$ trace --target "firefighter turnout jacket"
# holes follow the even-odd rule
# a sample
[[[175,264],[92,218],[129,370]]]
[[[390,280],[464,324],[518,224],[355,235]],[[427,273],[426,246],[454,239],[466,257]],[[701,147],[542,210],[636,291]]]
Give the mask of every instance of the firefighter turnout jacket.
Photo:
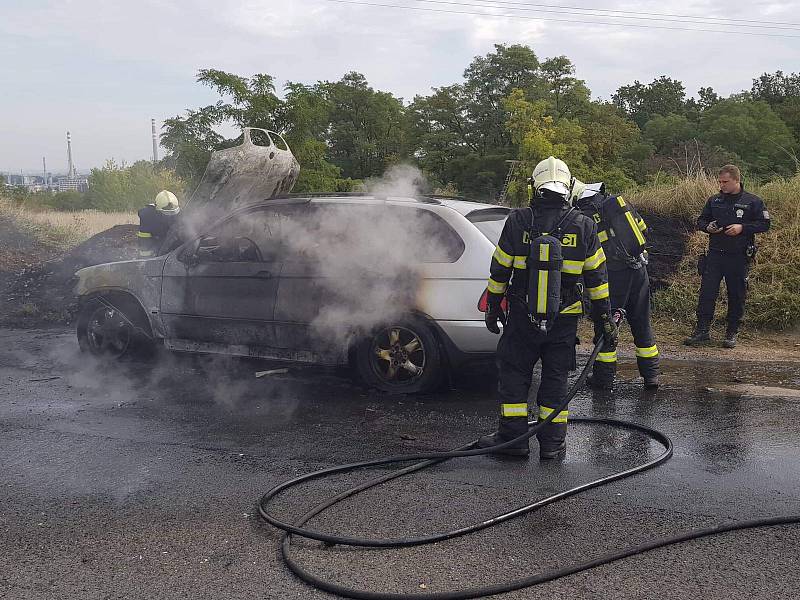
[[[514,209],[507,219],[492,258],[488,283],[489,303],[499,303],[507,294],[512,304],[525,303],[528,290],[528,259],[532,237],[548,233],[565,213],[567,208],[563,202],[536,198],[531,208]],[[575,209],[561,226],[561,246],[563,262],[561,268],[561,287],[559,315],[583,315],[583,284],[592,304],[592,316],[596,319],[610,310],[609,295],[605,255],[598,239],[595,223]]]
[[[715,221],[719,227],[725,227],[732,224],[741,224],[743,228],[742,234],[735,236],[731,236],[720,233],[709,236],[709,249],[716,252],[736,254],[744,254],[749,246],[754,246],[754,237],[756,233],[766,232],[770,226],[770,216],[763,201],[760,197],[745,191],[743,187],[738,194],[729,194],[719,193],[708,199],[697,221],[697,228],[705,233],[710,223]]]
[[[659,353],[651,326],[650,291],[649,279],[646,267],[645,250],[647,227],[643,219],[632,205],[619,196],[608,195],[600,192],[592,196],[580,199],[578,205],[582,213],[592,219],[597,225],[599,238],[607,258],[612,309],[623,308],[627,313],[627,320],[633,334],[638,368],[646,383],[655,381],[658,374]],[[595,383],[608,388],[613,384],[617,367],[617,346],[605,344],[593,366],[593,378]],[[595,328],[595,340],[602,335],[601,329]]]
[[[605,195],[601,192],[587,199],[579,200],[578,205],[582,213],[593,219],[597,226],[599,238],[606,256],[608,270],[620,270],[628,268],[640,268],[644,262],[642,258],[646,244],[645,233],[647,228],[646,223],[633,206],[626,202],[622,196]]]
[[[149,204],[138,211],[138,215],[140,222],[139,229],[137,234],[140,256],[145,257],[155,256],[158,252],[165,237],[175,221],[176,215],[166,214],[158,210],[154,204]]]

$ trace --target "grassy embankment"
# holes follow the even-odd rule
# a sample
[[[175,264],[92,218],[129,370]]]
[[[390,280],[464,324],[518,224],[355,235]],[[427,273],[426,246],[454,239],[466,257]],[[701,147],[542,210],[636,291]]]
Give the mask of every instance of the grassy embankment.
[[[67,250],[100,232],[121,224],[138,223],[138,218],[135,212],[105,212],[90,210],[71,212],[41,209],[34,209],[21,207],[0,196],[0,217],[12,218],[18,227],[44,244],[62,250]]]
[[[791,179],[775,181],[749,190],[764,198],[772,218],[772,227],[769,233],[758,235],[759,253],[750,278],[751,284],[745,316],[745,327],[779,330],[796,330],[800,325],[800,174]],[[138,222],[134,212],[102,212],[93,210],[74,212],[26,209],[0,197],[0,216],[12,217],[27,231],[46,244],[62,249],[67,249],[99,232],[118,224]],[[626,195],[638,208],[678,220],[689,231],[694,229],[694,223],[706,200],[718,190],[715,178],[704,175],[696,175],[672,183],[647,186]],[[661,322],[673,322],[677,333],[688,331],[693,325],[700,279],[696,271],[697,258],[707,247],[707,236],[694,230],[689,236],[686,254],[681,261],[670,285],[654,294],[655,315]],[[721,323],[727,309],[723,284],[717,308],[717,318]]]
[[[800,325],[800,174],[791,179],[774,181],[748,190],[763,198],[770,213],[772,224],[770,231],[757,236],[759,251],[750,275],[750,285],[745,316],[745,327],[779,330],[796,330]],[[636,207],[677,219],[690,231],[707,198],[718,191],[715,178],[700,175],[681,180],[673,184],[649,186],[627,195]],[[696,268],[698,256],[707,249],[707,235],[694,230],[689,237],[686,254],[681,261],[670,285],[654,294],[655,317],[674,321],[687,330],[693,326],[700,281]],[[717,308],[716,319],[722,324],[727,306],[723,283]]]

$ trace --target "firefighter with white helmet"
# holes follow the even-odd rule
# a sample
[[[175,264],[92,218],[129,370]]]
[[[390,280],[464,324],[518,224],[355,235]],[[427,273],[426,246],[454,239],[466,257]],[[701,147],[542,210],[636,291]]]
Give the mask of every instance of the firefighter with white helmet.
[[[625,309],[636,347],[637,365],[646,389],[658,389],[659,353],[651,325],[650,286],[647,268],[646,236],[647,228],[644,220],[632,205],[621,196],[607,194],[603,182],[587,185],[576,201],[577,209],[597,223],[599,239],[606,255],[612,308]],[[617,365],[617,347],[608,345],[603,347],[593,367],[593,372],[586,382],[592,388],[611,390],[614,381]]]
[[[567,391],[568,372],[576,366],[575,344],[578,320],[583,311],[584,284],[592,305],[592,315],[610,343],[616,339],[617,329],[611,317],[605,258],[594,221],[573,208],[570,204],[576,184],[566,163],[551,156],[536,165],[529,181],[530,206],[512,211],[507,219],[491,261],[487,292],[486,326],[492,333],[500,333],[499,323],[505,325],[497,348],[499,412],[499,431],[478,441],[479,447],[491,447],[521,436],[528,431],[528,399],[534,365],[542,361],[541,381],[537,392],[538,420],[545,420],[562,403]],[[568,410],[561,410],[551,422],[537,431],[541,459],[553,459],[565,454]],[[503,454],[526,457],[529,453],[528,439],[497,451]]]
[[[137,236],[139,243],[139,253],[141,257],[151,257],[157,254],[163,241],[180,211],[179,203],[175,194],[167,190],[162,190],[156,196],[153,202],[147,205],[138,211],[140,224]]]

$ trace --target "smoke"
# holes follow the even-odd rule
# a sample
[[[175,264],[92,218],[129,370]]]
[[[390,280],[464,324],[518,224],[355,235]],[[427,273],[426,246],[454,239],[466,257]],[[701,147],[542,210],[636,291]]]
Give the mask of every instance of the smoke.
[[[411,165],[400,164],[390,167],[382,178],[366,180],[365,187],[366,191],[378,197],[397,197],[412,198],[428,192],[430,187],[425,177],[419,169]]]
[[[226,238],[236,238],[260,247],[266,262],[269,251],[285,263],[303,263],[312,283],[295,298],[288,299],[297,305],[290,309],[292,323],[310,323],[317,350],[325,351],[340,348],[354,336],[360,336],[379,326],[392,324],[417,309],[417,295],[424,277],[426,262],[447,262],[453,239],[442,239],[442,223],[440,218],[414,201],[430,188],[420,170],[410,165],[398,165],[389,169],[382,178],[366,181],[366,197],[334,202],[321,201],[292,207],[282,204],[276,214],[262,218],[243,217],[228,227],[208,227],[208,223],[226,207],[208,205],[192,214],[182,214],[183,240],[195,238],[201,233],[211,231],[220,245],[237,242]],[[221,249],[235,253],[241,249]]]
[[[424,263],[440,259],[449,251],[438,234],[438,217],[412,203],[392,202],[392,199],[414,199],[426,183],[420,171],[412,166],[398,166],[389,170],[381,180],[371,182],[369,189],[374,198],[355,199],[348,203],[322,204],[305,209],[301,218],[283,220],[280,226],[281,240],[290,256],[298,258],[309,264],[319,295],[315,304],[316,313],[311,320],[311,331],[320,344],[341,345],[352,336],[362,335],[381,325],[388,325],[406,316],[417,307],[417,295],[425,273]]]

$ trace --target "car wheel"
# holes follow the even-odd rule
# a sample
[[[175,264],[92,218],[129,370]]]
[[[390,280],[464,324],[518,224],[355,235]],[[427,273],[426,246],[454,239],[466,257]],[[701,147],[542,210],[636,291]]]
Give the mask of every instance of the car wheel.
[[[443,378],[443,366],[442,353],[437,340],[430,327],[420,320],[414,319],[396,323],[378,328],[358,345],[356,356],[356,363],[359,374],[367,384],[383,391],[411,393],[430,391],[437,388]]]
[[[77,325],[77,336],[81,350],[96,356],[114,359],[121,359],[145,348],[148,344],[142,340],[142,336],[133,325],[132,319],[114,306],[95,299],[87,302],[83,307],[79,315]]]

